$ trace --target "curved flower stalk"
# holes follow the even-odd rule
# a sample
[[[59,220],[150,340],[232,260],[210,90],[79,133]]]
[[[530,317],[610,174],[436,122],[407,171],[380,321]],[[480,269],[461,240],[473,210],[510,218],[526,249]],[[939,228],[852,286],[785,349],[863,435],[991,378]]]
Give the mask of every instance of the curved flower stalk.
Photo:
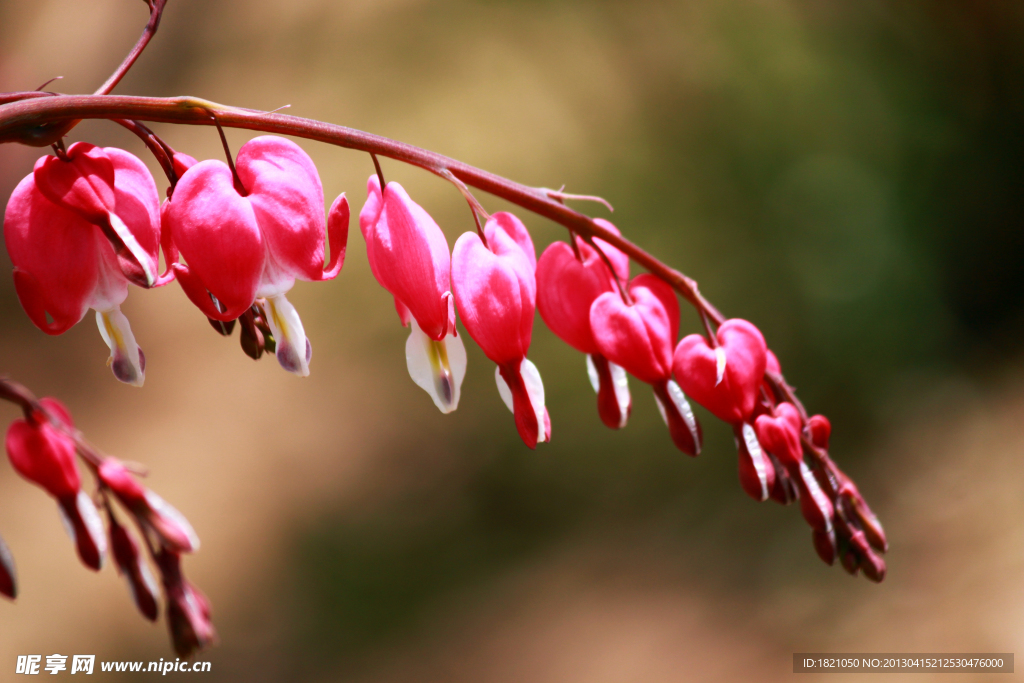
[[[396,310],[403,325],[411,327],[406,346],[407,367],[412,380],[429,394],[439,410],[446,415],[457,408],[467,365],[465,348],[456,330],[455,307],[450,284],[451,259],[446,238],[439,227],[426,211],[412,200],[401,185],[395,182],[387,182],[382,192],[379,176],[373,175],[367,181],[367,199],[359,215],[360,228],[365,240],[370,268],[378,283],[394,297]]]
[[[526,358],[531,340],[536,298],[535,253],[532,241],[519,220],[510,214],[502,212],[492,215],[485,226],[486,245],[475,232],[466,232],[457,240],[452,257],[452,277],[457,307],[469,334],[497,366],[495,375],[499,393],[508,408],[513,412],[518,433],[528,447],[535,448],[537,443],[551,440],[551,424],[545,401],[543,382],[535,365]]]
[[[545,323],[560,339],[585,355],[588,375],[597,397],[598,412],[603,424],[613,429],[624,428],[633,409],[626,371],[602,355],[595,341],[590,321],[590,308],[596,298],[605,293],[616,291],[617,281],[628,282],[629,268],[628,256],[596,237],[592,247],[577,236],[572,236],[573,246],[557,240],[545,250],[537,264],[537,307]],[[617,229],[609,222],[598,219],[607,229],[618,233]],[[615,270],[610,271],[598,249],[602,252]]]
[[[212,320],[231,321],[240,317],[259,299],[265,299],[266,318],[276,343],[276,356],[283,369],[307,377],[312,349],[297,312],[285,296],[297,279],[317,281],[334,279],[343,265],[349,218],[348,202],[343,193],[332,205],[327,223],[332,252],[329,264],[325,262],[324,194],[316,168],[307,154],[292,141],[274,136],[258,136],[239,149],[235,166],[237,177],[225,162],[210,159],[190,166],[183,173],[163,212],[163,221],[175,248],[186,261],[172,266],[188,298]]]
[[[120,307],[128,295],[128,282],[147,288],[167,283],[174,275],[157,275],[160,240],[159,202],[155,182],[141,160],[118,148],[101,148],[82,142],[72,145],[63,157],[48,156],[38,159],[34,172],[20,181],[5,210],[4,239],[14,266],[14,282],[20,301],[34,324],[47,334],[61,334],[82,319],[88,309],[95,309],[98,328],[110,351],[110,366],[117,380],[140,387],[145,378],[145,358]]]
[[[679,308],[674,292],[663,281],[646,273],[636,277],[628,284],[629,301],[624,301],[618,292],[606,292],[595,299],[590,310],[590,322],[595,342],[601,354],[641,380],[652,385],[658,407],[676,447],[693,457],[701,453],[702,429],[684,393],[672,378],[672,351],[679,327]]]

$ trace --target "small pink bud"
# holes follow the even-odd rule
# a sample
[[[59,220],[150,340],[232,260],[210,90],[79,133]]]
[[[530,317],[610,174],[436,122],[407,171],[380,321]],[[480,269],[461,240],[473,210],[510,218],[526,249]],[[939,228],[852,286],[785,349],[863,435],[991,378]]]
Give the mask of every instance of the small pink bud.
[[[886,565],[883,559],[878,557],[873,551],[869,550],[863,554],[860,564],[860,569],[868,579],[876,583],[882,582],[886,575]]]
[[[124,466],[121,462],[109,456],[100,466],[98,470],[99,479],[112,490],[120,502],[139,519],[139,521],[159,537],[163,546],[177,552],[191,552],[199,548],[199,540],[191,526],[183,515],[154,492],[142,486]]]
[[[834,532],[830,531],[826,532],[815,530],[812,533],[812,540],[816,551],[820,558],[827,564],[831,566],[834,562],[836,557],[836,541]]]
[[[158,615],[157,584],[148,565],[139,551],[138,545],[125,528],[118,523],[111,513],[109,520],[111,547],[118,571],[126,580],[137,608],[149,621],[155,621]]]
[[[775,415],[759,415],[755,422],[756,433],[761,444],[770,452],[777,457],[784,466],[789,467],[798,465],[802,460],[803,455],[800,437],[801,431],[801,420],[799,412],[792,404],[786,402],[778,404],[775,408]]]
[[[813,415],[808,420],[808,427],[810,432],[811,442],[820,449],[827,451],[829,447],[831,428],[830,420],[822,415]]]
[[[847,548],[841,555],[841,563],[845,571],[852,576],[857,576],[860,570],[860,559],[856,551],[852,548]]]
[[[102,568],[107,548],[106,537],[101,519],[91,498],[83,491],[79,490],[76,495],[58,498],[58,509],[61,514],[67,532],[74,542],[80,559],[85,566],[96,571]]]
[[[182,657],[188,657],[216,643],[217,635],[211,620],[210,603],[200,590],[182,577],[180,566],[180,556],[175,552],[164,549],[156,558],[161,574],[167,600],[166,611],[169,629],[176,653]]]

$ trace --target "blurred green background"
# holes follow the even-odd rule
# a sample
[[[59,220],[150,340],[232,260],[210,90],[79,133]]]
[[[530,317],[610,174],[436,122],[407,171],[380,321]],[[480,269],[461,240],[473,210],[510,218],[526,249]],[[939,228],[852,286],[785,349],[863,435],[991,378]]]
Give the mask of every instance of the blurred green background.
[[[189,517],[205,544],[184,569],[210,596],[223,643],[209,652],[213,680],[560,681],[774,680],[790,677],[792,652],[1011,652],[1022,648],[1024,586],[1024,364],[1024,230],[1024,8],[1018,3],[759,0],[613,2],[360,0],[171,0],[159,34],[116,93],[191,96],[340,123],[426,147],[525,183],[605,196],[616,206],[611,218],[628,237],[693,278],[722,311],[757,323],[808,407],[833,419],[833,458],[856,480],[890,532],[889,578],[879,587],[820,564],[798,509],[751,502],[739,488],[729,429],[702,411],[707,449],[695,460],[674,451],[647,387],[633,380],[634,411],[628,429],[610,433],[599,422],[582,358],[537,322],[530,355],[543,374],[555,439],[532,453],[522,445],[494,387],[492,366],[472,343],[460,410],[443,417],[405,374],[404,332],[367,266],[364,244],[353,223],[345,269],[333,284],[298,284],[292,294],[314,348],[311,379],[295,380],[268,359],[255,364],[212,330],[176,287],[131,294],[125,308],[148,359],[146,388],[120,387],[103,365],[107,352],[89,317],[60,338],[45,337],[23,315],[9,276],[0,277],[1,371],[67,403],[91,441],[110,453],[151,466],[150,484]],[[112,568],[95,577],[77,565],[49,500],[5,467],[0,472],[0,530],[18,559],[22,592],[17,605],[0,604],[0,672],[25,653],[96,653],[101,660],[167,658],[166,630],[138,619]],[[143,3],[124,0],[0,2],[0,90],[28,90],[59,74],[58,91],[91,92],[121,60],[146,20]],[[473,224],[460,194],[434,176],[384,160],[385,176],[400,181],[443,227],[451,243]],[[344,190],[358,212],[372,166],[366,155],[303,142],[321,171],[328,202]],[[159,125],[154,128],[174,147],[200,158],[222,156],[213,130]],[[6,198],[40,152],[0,146],[0,193]],[[141,145],[111,124],[85,121],[69,137],[144,152]],[[565,231],[521,212],[540,250]],[[699,320],[684,307],[683,334],[699,330]],[[235,151],[251,135],[228,131]],[[480,195],[490,211],[509,207]]]

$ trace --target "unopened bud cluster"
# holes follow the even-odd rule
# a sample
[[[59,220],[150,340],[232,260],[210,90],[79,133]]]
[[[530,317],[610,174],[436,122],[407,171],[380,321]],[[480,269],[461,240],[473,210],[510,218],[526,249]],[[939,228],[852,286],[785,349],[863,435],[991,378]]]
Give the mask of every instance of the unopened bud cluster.
[[[5,380],[0,388],[5,398],[12,398],[22,405],[26,417],[12,421],[6,436],[6,450],[12,466],[22,476],[51,494],[81,562],[94,572],[101,569],[108,554],[112,554],[118,573],[125,579],[138,610],[150,621],[158,619],[160,590],[147,555],[160,576],[166,603],[165,611],[175,650],[185,657],[216,641],[208,604],[202,594],[184,578],[180,570],[180,556],[199,548],[199,539],[184,516],[154,492],[142,485],[123,463],[112,457],[101,455],[82,441],[65,406],[52,397],[36,401],[25,389]],[[0,593],[13,599],[17,593],[13,557],[0,540]],[[92,496],[85,490],[78,463],[78,455],[94,473],[96,486]],[[120,522],[119,513],[133,521],[134,532]]]

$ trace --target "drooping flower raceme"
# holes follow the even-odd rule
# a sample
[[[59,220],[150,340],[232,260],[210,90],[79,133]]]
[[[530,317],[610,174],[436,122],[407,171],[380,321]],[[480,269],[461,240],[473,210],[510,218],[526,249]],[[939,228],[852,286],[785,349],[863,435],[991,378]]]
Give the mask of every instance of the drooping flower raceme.
[[[676,447],[690,455],[699,455],[702,439],[701,427],[684,393],[672,378],[672,351],[679,327],[679,306],[672,288],[654,275],[642,274],[633,279],[628,286],[630,302],[625,302],[618,291],[606,292],[595,299],[590,309],[590,323],[596,345],[601,354],[642,381],[652,385],[658,406]]]
[[[57,500],[58,506],[82,562],[94,571],[101,568],[106,550],[106,541],[102,522],[90,496],[83,490],[76,460],[76,447],[73,439],[50,422],[46,414],[38,414],[29,419],[18,419],[11,423],[6,436],[6,449],[12,466],[25,478],[44,489]],[[39,401],[49,416],[68,429],[73,429],[73,423],[67,410],[57,399],[45,398]]]
[[[266,300],[267,318],[276,341],[276,356],[283,368],[301,376],[308,376],[311,347],[297,312],[285,296],[296,280],[317,281],[333,279],[343,266],[350,211],[344,193],[332,204],[327,221],[331,252],[330,262],[325,264],[324,192],[316,169],[308,155],[292,141],[271,135],[251,139],[239,150],[235,166],[240,188],[227,164],[218,160],[204,160],[189,167],[181,177],[163,212],[164,226],[185,262],[172,265],[182,287],[192,302],[212,320],[229,321],[240,317],[258,298]]]
[[[111,367],[117,379],[140,387],[144,382],[145,358],[120,307],[127,296],[128,281],[147,288],[168,282],[172,275],[157,275],[160,238],[159,201],[155,182],[144,164],[136,157],[118,148],[100,148],[81,141],[69,147],[65,159],[49,156],[38,159],[33,173],[22,180],[13,193],[5,211],[4,238],[14,266],[14,280],[19,299],[34,324],[48,334],[61,334],[82,319],[87,309],[95,309],[98,327],[110,350]]]
[[[536,298],[536,279],[531,257],[536,258],[532,241],[519,220],[510,214],[502,212],[492,215],[485,226],[486,245],[475,232],[466,232],[457,240],[452,256],[452,280],[458,311],[469,334],[496,365],[496,377],[499,393],[514,415],[518,432],[528,447],[535,448],[538,442],[549,441],[551,433],[550,420],[545,404],[543,382],[535,365],[526,358],[531,340]]]
[[[575,248],[564,242],[556,241],[545,250],[537,264],[537,306],[542,318],[551,330],[565,342],[582,353],[586,354],[588,374],[597,397],[599,415],[606,426],[617,430],[625,426],[631,411],[631,399],[625,370],[602,355],[594,339],[590,321],[590,308],[595,299],[602,294],[615,291],[615,277],[624,283],[628,281],[629,259],[617,249],[595,237],[595,248],[575,236]],[[611,273],[597,249],[602,250],[616,271]],[[611,223],[598,219],[605,227],[619,234]]]
[[[379,178],[375,175],[369,178],[367,185],[367,200],[359,215],[360,228],[366,242],[369,265],[378,283],[394,297],[395,306],[402,323],[412,327],[406,345],[407,368],[414,382],[430,395],[441,413],[450,413],[457,408],[467,363],[465,348],[455,328],[455,308],[450,285],[451,258],[444,234],[427,212],[412,200],[400,184],[388,181],[382,193]]]

